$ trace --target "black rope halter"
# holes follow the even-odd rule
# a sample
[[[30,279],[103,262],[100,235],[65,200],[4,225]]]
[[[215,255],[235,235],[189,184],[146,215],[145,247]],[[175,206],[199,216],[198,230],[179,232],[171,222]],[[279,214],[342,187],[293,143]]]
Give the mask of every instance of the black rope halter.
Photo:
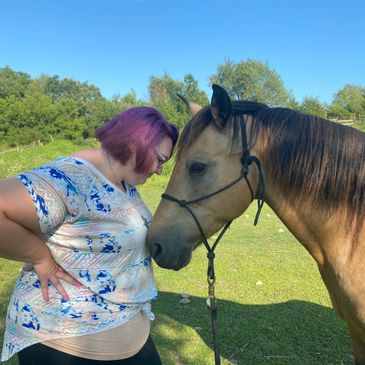
[[[207,276],[209,285],[207,303],[208,307],[211,311],[212,328],[215,359],[215,364],[220,365],[220,355],[216,323],[217,315],[217,301],[214,292],[215,275],[214,268],[215,248],[233,221],[226,222],[218,237],[212,246],[209,245],[208,240],[202,227],[197,217],[191,208],[190,205],[197,203],[212,197],[230,188],[243,179],[246,181],[251,194],[252,202],[255,198],[255,195],[251,185],[248,179],[249,167],[252,163],[255,163],[258,169],[259,175],[259,180],[258,189],[256,195],[258,202],[258,207],[254,222],[255,226],[258,221],[264,202],[265,189],[264,176],[262,169],[261,161],[256,156],[252,156],[248,147],[246,129],[246,125],[243,117],[241,117],[240,122],[242,141],[243,152],[240,160],[242,165],[241,174],[238,178],[225,186],[213,192],[196,199],[188,201],[178,199],[166,193],[162,194],[161,198],[177,203],[182,207],[187,209],[196,223],[200,232],[204,244],[207,250],[208,265]]]

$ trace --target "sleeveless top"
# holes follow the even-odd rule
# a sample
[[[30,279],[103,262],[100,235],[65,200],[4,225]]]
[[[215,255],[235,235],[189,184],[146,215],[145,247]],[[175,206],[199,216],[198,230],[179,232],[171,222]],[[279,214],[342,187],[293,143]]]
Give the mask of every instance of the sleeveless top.
[[[2,355],[0,360],[5,361],[24,348],[39,342],[61,338],[85,335],[113,329],[124,323],[142,311],[153,321],[154,316],[150,308],[150,301],[156,298],[157,294],[151,263],[151,259],[145,244],[148,226],[152,216],[134,186],[127,185],[125,193],[105,178],[97,168],[87,161],[79,158],[67,157],[58,159],[30,171],[22,173],[17,176],[27,189],[34,203],[42,233],[41,238],[47,245],[55,261],[66,271],[84,285],[79,288],[62,280],[62,282],[70,298],[66,302],[51,284],[49,290],[50,302],[46,303],[42,296],[39,279],[30,265],[25,265],[16,283],[8,308]]]

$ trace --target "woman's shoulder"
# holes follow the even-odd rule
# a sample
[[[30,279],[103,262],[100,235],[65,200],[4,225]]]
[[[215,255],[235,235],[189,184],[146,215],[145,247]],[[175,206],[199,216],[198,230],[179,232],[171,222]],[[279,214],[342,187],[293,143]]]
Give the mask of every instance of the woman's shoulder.
[[[61,156],[52,161],[46,163],[34,169],[35,170],[46,170],[53,169],[57,170],[62,171],[66,174],[73,174],[74,171],[78,175],[84,171],[82,170],[99,170],[100,158],[100,151],[97,149],[86,150],[78,151],[72,155],[66,156]]]
[[[37,182],[42,185],[46,189],[51,188],[57,191],[65,190],[68,195],[71,191],[75,193],[79,190],[80,181],[85,180],[85,177],[89,176],[92,168],[88,164],[88,162],[71,156],[66,157],[59,157],[53,160],[30,170],[24,171],[18,174],[17,176],[23,183],[27,182],[26,186]]]
[[[94,167],[99,170],[101,170],[102,164],[102,154],[101,150],[97,148],[93,148],[93,149],[82,150],[78,151],[73,154],[69,156],[69,159],[79,161],[85,161],[90,164]]]
[[[70,156],[66,157],[59,157],[51,161],[37,167],[31,170],[23,172],[26,174],[34,173],[40,176],[45,176],[49,175],[55,177],[62,177],[60,176],[71,178],[74,174],[78,174],[86,168],[87,168],[87,162],[80,159],[73,157]]]

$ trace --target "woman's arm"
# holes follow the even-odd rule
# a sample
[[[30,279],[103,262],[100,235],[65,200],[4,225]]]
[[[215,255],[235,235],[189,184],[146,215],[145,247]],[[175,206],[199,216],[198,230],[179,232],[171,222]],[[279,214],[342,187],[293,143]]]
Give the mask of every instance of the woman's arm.
[[[21,182],[15,178],[0,180],[0,256],[12,260],[27,262],[31,263],[38,276],[41,283],[41,288],[44,299],[49,302],[48,287],[49,280],[67,301],[68,296],[60,280],[61,279],[78,286],[81,284],[64,271],[54,260],[48,248],[42,240],[36,235],[40,233],[40,229],[34,204],[29,194]]]

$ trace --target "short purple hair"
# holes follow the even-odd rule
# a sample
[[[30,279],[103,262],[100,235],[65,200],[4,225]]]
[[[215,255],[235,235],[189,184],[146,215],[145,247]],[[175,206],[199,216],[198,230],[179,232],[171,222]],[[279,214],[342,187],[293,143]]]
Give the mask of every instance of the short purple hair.
[[[133,145],[136,150],[136,160],[135,173],[145,173],[149,171],[154,161],[156,148],[161,142],[166,137],[170,138],[174,148],[177,141],[179,132],[176,127],[166,121],[160,112],[151,107],[133,107],[118,114],[96,130],[95,136],[101,143],[102,148],[116,160],[124,165],[131,158]]]

